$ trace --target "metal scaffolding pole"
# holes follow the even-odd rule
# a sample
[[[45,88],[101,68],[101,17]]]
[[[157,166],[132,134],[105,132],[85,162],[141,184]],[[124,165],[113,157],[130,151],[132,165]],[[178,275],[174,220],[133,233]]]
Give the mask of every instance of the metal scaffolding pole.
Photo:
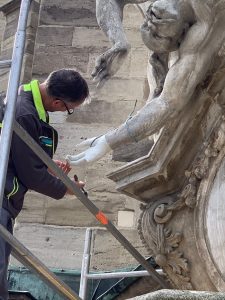
[[[87,296],[87,285],[88,281],[87,274],[89,273],[90,261],[90,251],[91,245],[92,231],[89,227],[86,231],[85,237],[84,250],[82,263],[81,272],[80,285],[79,292],[79,296],[84,300],[86,300]]]
[[[128,271],[126,272],[114,272],[98,273],[92,274],[90,273],[86,275],[87,279],[92,279],[96,280],[101,279],[118,278],[124,278],[137,277],[152,276],[146,271]],[[158,274],[162,275],[164,274],[161,268],[157,272]]]
[[[12,61],[7,90],[6,99],[6,109],[4,117],[3,127],[1,132],[0,141],[0,163],[0,209],[2,206],[6,176],[8,164],[8,160],[10,149],[11,139],[12,135],[14,118],[20,77],[24,49],[26,32],[25,34],[28,16],[29,8],[32,0],[22,0],[21,5],[18,24],[17,30],[15,38],[12,57]]]
[[[57,177],[61,179],[64,184],[66,185],[69,190],[73,191],[74,194],[83,204],[96,218],[101,224],[105,226],[108,230],[126,249],[143,267],[147,270],[154,280],[158,283],[164,288],[168,288],[169,284],[165,281],[145,259],[131,244],[117,229],[107,218],[95,205],[81,190],[63,171],[59,168],[45,152],[34,140],[15,120],[14,125],[14,131],[33,151],[54,173]]]
[[[23,264],[30,269],[57,292],[60,295],[69,300],[82,300],[72,289],[59,279],[57,278],[55,274],[50,271],[45,265],[26,248],[12,235],[0,224],[0,233],[3,238],[11,245],[13,249],[12,252],[13,256],[17,259]]]
[[[90,262],[91,252],[90,254],[91,246],[92,234],[92,230],[91,228],[87,228],[85,236],[84,249],[82,262],[81,275],[79,292],[79,296],[83,299],[81,300],[86,300],[87,298],[88,286],[88,281],[89,279],[98,280],[114,278],[125,278],[151,276],[148,271],[132,271],[114,272],[94,273],[89,273],[90,267]],[[162,276],[164,274],[161,268],[155,271]]]

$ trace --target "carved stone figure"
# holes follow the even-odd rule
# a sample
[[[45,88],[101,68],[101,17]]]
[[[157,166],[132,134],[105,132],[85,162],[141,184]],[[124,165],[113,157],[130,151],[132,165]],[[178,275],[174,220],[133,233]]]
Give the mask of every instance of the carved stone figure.
[[[138,113],[116,129],[100,137],[86,140],[83,145],[89,148],[75,156],[68,156],[69,162],[75,166],[93,162],[121,144],[136,142],[161,130],[159,135],[148,155],[140,158],[111,173],[107,176],[116,182],[118,190],[144,203],[138,226],[139,233],[149,252],[165,272],[173,288],[218,291],[225,291],[225,258],[223,249],[225,232],[224,177],[225,154],[225,34],[225,0],[159,0],[147,2],[144,23],[140,29],[144,43],[153,52],[150,59],[155,85],[146,104]],[[124,6],[128,3],[143,5],[141,1],[98,0],[96,5],[99,24],[108,35],[113,44],[112,48],[98,58],[93,75],[99,83],[116,70],[112,67],[117,59],[121,60],[128,49],[122,25],[122,14]],[[171,59],[175,50],[177,54],[176,59]],[[112,22],[109,17],[111,11],[113,20],[118,22]]]
[[[198,85],[206,80],[208,76],[213,73],[218,66],[215,66],[215,60],[222,45],[225,37],[224,24],[224,18],[225,0],[158,0],[151,1],[147,10],[144,23],[141,28],[142,37],[145,44],[148,48],[154,51],[151,60],[155,77],[157,83],[154,95],[138,113],[115,130],[108,133],[101,137],[88,140],[83,145],[91,147],[77,156],[67,156],[70,163],[74,165],[95,161],[121,144],[140,140],[156,132],[181,113],[191,98]],[[97,0],[97,18],[100,26],[113,44],[112,48],[103,54],[97,59],[93,77],[100,81],[110,74],[115,58],[121,59],[129,47],[122,26],[122,14],[124,6],[128,3],[142,3],[147,1],[137,0]],[[170,52],[178,50],[178,59],[168,68],[167,58]]]

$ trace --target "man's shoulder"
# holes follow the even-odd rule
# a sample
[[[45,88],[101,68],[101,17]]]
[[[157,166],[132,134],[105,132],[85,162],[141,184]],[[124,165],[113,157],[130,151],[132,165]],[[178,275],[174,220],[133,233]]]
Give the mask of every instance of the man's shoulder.
[[[16,118],[17,118],[29,115],[33,115],[35,118],[39,116],[38,115],[34,104],[32,93],[28,91],[29,92],[24,92],[21,88],[20,90],[17,98],[16,111]]]

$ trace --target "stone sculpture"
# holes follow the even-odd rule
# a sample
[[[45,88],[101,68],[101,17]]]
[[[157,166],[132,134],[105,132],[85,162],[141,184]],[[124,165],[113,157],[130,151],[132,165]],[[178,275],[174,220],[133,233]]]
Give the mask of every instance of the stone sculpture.
[[[146,104],[138,113],[116,129],[100,137],[89,139],[83,144],[89,147],[80,154],[67,157],[71,164],[78,165],[95,161],[111,150],[122,144],[141,140],[163,128],[149,154],[111,173],[108,177],[117,182],[118,190],[145,203],[142,208],[138,229],[143,242],[148,250],[165,272],[173,287],[179,289],[189,289],[217,291],[225,291],[225,257],[223,249],[225,241],[224,218],[225,212],[224,197],[225,135],[225,53],[224,49],[225,35],[225,0],[148,0],[144,23],[140,29],[144,43],[152,52],[150,63],[155,85]],[[93,75],[98,83],[115,71],[113,65],[117,59],[121,60],[129,48],[122,27],[122,14],[124,6],[128,3],[144,5],[144,1],[97,0],[97,20],[113,44],[112,48],[98,58]],[[171,60],[175,50],[177,55]]]
[[[156,83],[153,98],[148,100],[145,106],[135,115],[115,130],[98,139],[89,139],[84,145],[92,147],[78,156],[68,156],[68,160],[74,165],[94,161],[106,154],[110,149],[114,149],[122,143],[136,142],[156,132],[182,112],[192,96],[197,86],[205,81],[218,67],[215,61],[225,37],[224,24],[224,13],[225,1],[207,0],[159,0],[151,1],[147,10],[144,23],[141,28],[141,32],[144,43],[149,49],[154,51],[150,60],[152,70]],[[128,49],[128,45],[122,25],[123,8],[128,3],[140,4],[147,1],[139,0],[97,0],[97,17],[99,25],[108,36],[113,46],[96,60],[96,67],[92,74],[96,81],[100,81],[112,73],[114,59],[121,59]],[[170,53],[177,50],[178,57],[168,69],[168,58]]]

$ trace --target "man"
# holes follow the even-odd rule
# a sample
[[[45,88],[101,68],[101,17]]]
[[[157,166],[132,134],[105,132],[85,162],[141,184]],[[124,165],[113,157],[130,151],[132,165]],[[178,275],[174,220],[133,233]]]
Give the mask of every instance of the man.
[[[58,139],[56,130],[48,124],[48,112],[65,111],[69,114],[73,113],[74,109],[83,103],[89,94],[87,83],[78,72],[70,69],[61,69],[50,74],[46,81],[40,84],[35,80],[28,84],[22,85],[19,90],[16,108],[15,119],[31,136],[44,150],[48,155],[52,158],[56,150]],[[47,167],[17,135],[13,134],[12,139],[8,167],[4,196],[3,201],[3,206],[0,210],[0,222],[8,231],[12,233],[12,219],[15,219],[21,210],[23,205],[24,197],[28,189],[30,189],[56,199],[61,199],[67,194],[73,194],[67,188],[61,180],[56,177]],[[7,274],[7,270],[10,251],[10,247],[0,235],[0,300],[8,300]],[[67,174],[70,170],[69,165],[56,160],[56,164]],[[82,182],[77,184],[82,187]]]
[[[189,25],[182,38],[177,35],[179,39],[178,58],[169,69],[166,75],[162,90],[157,96],[148,99],[147,103],[138,113],[116,129],[100,137],[86,140],[83,145],[90,147],[87,150],[75,156],[66,156],[71,165],[80,165],[95,161],[99,159],[112,149],[116,148],[121,144],[138,141],[159,131],[159,129],[167,124],[180,114],[188,103],[197,87],[206,78],[207,74],[213,73],[213,62],[225,40],[225,33],[224,29],[225,23],[224,13],[225,9],[225,0],[218,1],[214,0],[159,0],[150,2],[154,3],[149,12],[153,15],[147,17],[147,23],[150,23],[148,29],[145,23],[143,30],[144,32],[145,44],[151,45],[151,41],[153,20],[163,25],[162,18],[168,11],[166,6],[173,2],[174,15],[179,17],[178,25],[182,24],[182,20]],[[107,63],[101,65],[100,60],[95,75],[101,80],[107,72]],[[109,2],[117,5],[117,11],[121,12],[125,4],[133,2],[135,3],[143,1],[113,0]],[[157,26],[157,33],[171,34],[168,28]],[[96,0],[99,5],[104,2],[103,9],[109,13],[109,7],[106,3],[106,0]],[[103,26],[106,30],[110,24],[105,17]],[[149,30],[149,42],[147,42],[147,33]],[[177,31],[179,34],[179,28],[174,27]],[[113,29],[110,34],[114,34]],[[118,44],[115,39],[114,44]],[[161,36],[159,41],[162,42]],[[175,27],[177,23],[173,23]]]

